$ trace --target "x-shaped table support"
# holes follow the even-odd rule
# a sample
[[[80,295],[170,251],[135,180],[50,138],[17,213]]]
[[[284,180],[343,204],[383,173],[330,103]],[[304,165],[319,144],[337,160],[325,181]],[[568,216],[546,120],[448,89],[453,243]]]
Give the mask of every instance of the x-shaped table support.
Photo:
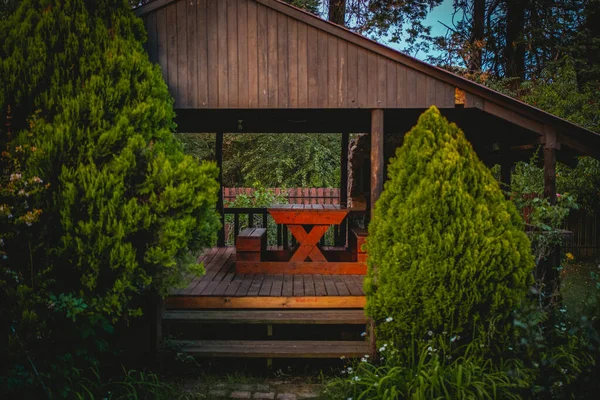
[[[327,225],[315,225],[307,232],[303,225],[289,224],[288,228],[297,241],[299,245],[289,261],[294,262],[302,262],[309,258],[314,262],[326,262],[327,260],[317,245],[319,241],[330,227]]]

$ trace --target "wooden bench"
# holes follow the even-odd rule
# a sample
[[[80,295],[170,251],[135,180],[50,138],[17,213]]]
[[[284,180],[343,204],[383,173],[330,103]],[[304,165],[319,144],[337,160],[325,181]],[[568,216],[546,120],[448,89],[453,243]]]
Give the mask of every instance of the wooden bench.
[[[261,261],[262,257],[266,250],[267,244],[267,237],[266,228],[247,228],[242,230],[236,238],[236,260],[243,261]]]
[[[367,256],[366,250],[363,247],[366,241],[367,235],[368,234],[366,229],[357,228],[353,228],[350,235],[349,240],[350,248],[352,253],[356,255],[356,262],[366,262]]]

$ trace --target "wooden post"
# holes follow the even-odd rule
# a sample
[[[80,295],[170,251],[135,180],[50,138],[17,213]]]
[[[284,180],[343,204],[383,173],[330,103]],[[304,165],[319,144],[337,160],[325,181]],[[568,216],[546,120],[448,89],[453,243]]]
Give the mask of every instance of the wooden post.
[[[550,204],[556,204],[556,159],[557,139],[556,131],[549,127],[545,127],[544,162],[544,197],[548,200]],[[558,246],[551,250],[546,260],[541,262],[538,266],[538,278],[542,278],[544,284],[545,300],[551,303],[553,296],[558,295],[559,283],[559,274],[557,268],[560,263],[560,246]]]
[[[369,220],[374,214],[375,203],[379,198],[383,190],[384,172],[384,111],[381,109],[375,109],[371,111],[371,176],[371,192],[370,201]],[[370,317],[368,323],[369,344],[370,352],[375,361],[377,358],[376,338],[375,329],[375,321]]]
[[[217,241],[217,246],[221,247],[225,246],[225,222],[224,213],[223,190],[223,132],[216,132],[216,147],[215,154],[217,166],[219,169],[219,174],[218,178],[220,186],[217,205],[217,210],[220,214],[221,228],[219,231]]]
[[[557,142],[556,131],[552,129],[547,129],[545,133],[544,156],[544,197],[552,204],[556,204],[556,152]]]
[[[341,165],[340,188],[340,205],[342,208],[346,208],[348,203],[348,158],[349,136],[349,132],[342,132],[341,149]],[[340,242],[338,245],[345,246],[347,245],[347,231],[348,217],[341,223],[339,232]]]
[[[383,190],[384,172],[384,111],[381,109],[374,109],[371,113],[371,179],[370,214],[370,218],[372,217],[375,205]]]

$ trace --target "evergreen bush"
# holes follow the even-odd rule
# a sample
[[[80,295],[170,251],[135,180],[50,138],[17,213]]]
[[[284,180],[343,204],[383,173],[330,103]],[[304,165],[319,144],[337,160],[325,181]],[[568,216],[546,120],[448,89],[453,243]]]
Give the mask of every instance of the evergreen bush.
[[[469,336],[476,327],[499,328],[522,299],[532,279],[533,258],[522,220],[513,204],[506,200],[491,172],[479,159],[460,129],[445,119],[434,106],[420,117],[416,126],[406,134],[403,144],[389,164],[387,181],[383,192],[375,207],[367,241],[368,273],[365,283],[367,298],[366,312],[377,322],[378,339],[395,341],[398,347],[433,333],[453,332]]]
[[[35,210],[35,224],[13,223],[11,212],[0,212],[0,303],[2,336],[0,352],[7,355],[1,370],[13,368],[17,375],[31,370],[25,354],[35,359],[41,376],[56,367],[47,365],[67,353],[81,358],[82,350],[106,350],[106,343],[98,333],[111,333],[115,322],[139,313],[139,293],[155,291],[163,295],[189,275],[203,273],[194,256],[202,249],[214,243],[219,222],[215,207],[218,192],[217,169],[213,163],[198,163],[193,157],[184,155],[181,144],[174,138],[173,104],[159,67],[151,63],[142,45],[146,35],[142,21],[134,15],[126,0],[22,0],[14,14],[0,21],[0,143],[2,147],[2,183],[10,181],[13,186],[44,183],[44,190],[0,190],[2,210],[19,209],[19,217]],[[18,154],[20,162],[17,168],[12,161]]]

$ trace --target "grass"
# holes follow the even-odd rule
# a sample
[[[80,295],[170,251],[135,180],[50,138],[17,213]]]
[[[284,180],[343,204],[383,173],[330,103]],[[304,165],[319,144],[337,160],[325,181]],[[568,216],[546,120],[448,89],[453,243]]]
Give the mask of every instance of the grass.
[[[600,275],[600,261],[593,262],[591,261],[579,261],[569,263],[562,272],[562,284],[561,291],[564,303],[572,315],[582,315],[586,309],[592,308],[596,306],[595,302],[596,300],[595,291],[600,290],[596,287],[598,280],[593,278],[593,274]]]

